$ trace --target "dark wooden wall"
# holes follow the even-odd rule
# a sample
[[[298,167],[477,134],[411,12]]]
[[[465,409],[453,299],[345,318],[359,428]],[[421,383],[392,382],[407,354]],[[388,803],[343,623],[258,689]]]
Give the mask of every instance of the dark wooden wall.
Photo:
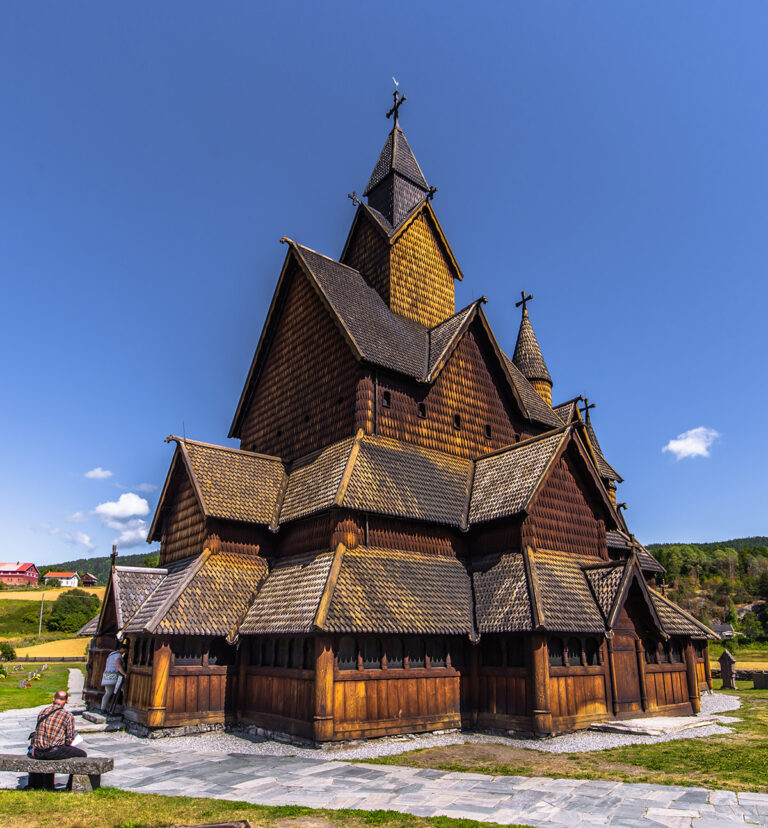
[[[385,303],[389,304],[389,277],[390,249],[388,241],[379,230],[375,228],[364,211],[360,211],[359,216],[355,229],[347,247],[346,254],[342,260],[343,263],[359,271],[368,282],[380,295]]]
[[[183,463],[178,463],[171,484],[173,493],[170,499],[171,507],[163,518],[160,562],[161,566],[178,559],[201,552],[206,534],[205,518],[199,505],[191,483],[183,467]]]
[[[532,544],[541,549],[599,556],[608,559],[604,521],[596,514],[596,509],[587,499],[584,492],[589,490],[577,480],[578,472],[567,452],[560,459],[531,505],[529,515],[523,526],[523,542]]]
[[[294,262],[285,277],[291,280],[274,337],[268,348],[260,379],[243,421],[240,444],[243,449],[279,456],[285,460],[292,460],[354,433],[354,415],[358,365],[347,343],[306,278]]]

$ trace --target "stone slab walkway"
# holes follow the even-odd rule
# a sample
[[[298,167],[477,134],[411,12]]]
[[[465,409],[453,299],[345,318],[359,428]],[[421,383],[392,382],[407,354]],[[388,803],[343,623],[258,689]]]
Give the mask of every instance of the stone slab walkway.
[[[768,825],[768,795],[709,791],[705,789],[582,780],[498,776],[354,763],[318,758],[261,755],[205,750],[206,739],[200,738],[201,751],[168,750],[174,740],[145,740],[118,733],[86,733],[84,746],[91,755],[113,756],[116,769],[103,778],[105,785],[138,792],[220,798],[270,805],[288,804],[328,808],[389,809],[425,816],[444,815],[506,824],[519,823],[536,826],[625,826],[629,828],[727,828],[749,824]],[[0,713],[0,752],[23,752],[38,708]],[[0,787],[18,787],[25,778],[0,772]]]

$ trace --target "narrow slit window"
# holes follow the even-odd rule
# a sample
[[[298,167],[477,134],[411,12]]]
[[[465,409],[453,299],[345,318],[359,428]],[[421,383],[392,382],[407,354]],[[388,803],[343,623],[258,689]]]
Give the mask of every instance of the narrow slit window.
[[[403,654],[403,644],[401,639],[397,638],[392,638],[387,640],[386,645],[386,656],[388,669],[402,669],[404,665]]]
[[[548,643],[549,661],[550,666],[555,667],[563,666],[563,641],[559,638],[551,638]]]
[[[419,638],[413,638],[409,644],[409,666],[412,668],[421,668],[425,667],[425,643],[423,639]]]
[[[391,395],[389,391],[385,391],[382,395],[382,408],[391,408]]]
[[[581,666],[581,643],[579,639],[575,638],[570,638],[568,641],[567,650],[568,666]]]
[[[421,419],[426,419],[426,405],[423,403],[419,403],[418,406],[418,417]]]
[[[453,426],[455,430],[460,430],[461,428],[461,416],[458,414],[454,414],[453,417]]]
[[[346,636],[341,638],[339,643],[338,658],[338,664],[339,670],[357,670],[357,645],[355,639],[351,637]]]
[[[486,439],[491,439],[492,435],[492,429],[490,424],[486,424],[485,427],[485,435]]]
[[[598,640],[595,638],[590,637],[586,639],[585,646],[585,659],[588,666],[595,666],[599,665],[599,650],[600,646]]]

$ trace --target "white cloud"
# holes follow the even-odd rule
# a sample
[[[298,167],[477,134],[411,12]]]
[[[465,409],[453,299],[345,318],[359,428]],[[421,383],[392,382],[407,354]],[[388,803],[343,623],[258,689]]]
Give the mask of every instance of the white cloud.
[[[105,479],[113,476],[113,472],[109,470],[104,469],[100,467],[96,467],[86,472],[84,476],[89,479]]]
[[[78,523],[81,522],[85,522],[87,519],[86,515],[81,511],[78,511],[66,517],[67,522],[74,522]]]
[[[673,453],[677,460],[697,456],[706,457],[710,456],[709,450],[714,441],[720,436],[716,430],[702,426],[688,430],[681,434],[675,439],[670,440],[661,450]]]
[[[121,494],[117,501],[109,501],[98,505],[94,511],[106,524],[109,520],[116,521],[125,521],[132,518],[145,515],[149,513],[149,505],[147,500],[132,492]]]
[[[95,548],[90,536],[81,532],[68,532],[46,523],[41,523],[36,528],[54,536],[59,537],[66,542],[75,545],[81,545],[90,551]]]
[[[146,543],[148,527],[146,522],[141,519],[136,521],[131,521],[130,524],[123,527],[121,533],[113,542],[122,548],[127,548],[139,546]]]
[[[158,488],[155,484],[147,483],[142,483],[135,487],[137,491],[144,493],[150,493],[154,491]]]

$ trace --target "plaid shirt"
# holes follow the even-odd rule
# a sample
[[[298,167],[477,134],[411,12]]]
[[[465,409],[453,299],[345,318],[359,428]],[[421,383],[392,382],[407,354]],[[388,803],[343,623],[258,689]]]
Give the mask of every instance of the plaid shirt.
[[[52,704],[42,710],[38,716],[38,722],[35,733],[34,744],[34,749],[45,749],[50,747],[70,744],[75,736],[74,716],[62,707]],[[44,716],[48,717],[41,724],[41,720]],[[53,711],[52,715],[47,715]]]

